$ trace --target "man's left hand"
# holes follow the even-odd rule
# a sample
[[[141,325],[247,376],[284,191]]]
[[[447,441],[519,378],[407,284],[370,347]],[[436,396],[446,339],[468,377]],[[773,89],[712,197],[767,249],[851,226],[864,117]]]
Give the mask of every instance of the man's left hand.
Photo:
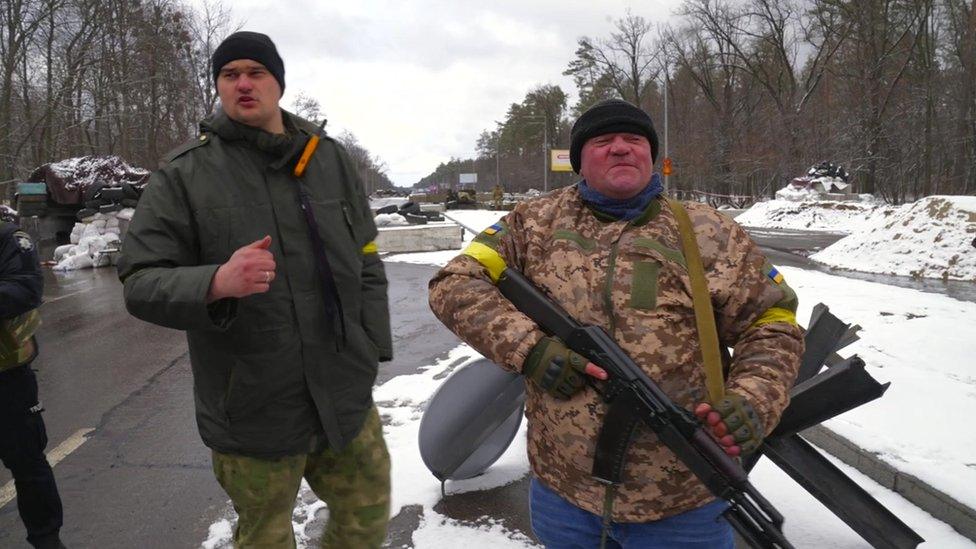
[[[764,431],[762,423],[751,404],[743,396],[733,393],[729,393],[716,404],[702,403],[695,408],[695,414],[706,426],[728,455],[735,457],[751,453],[758,449],[762,442],[764,435]]]

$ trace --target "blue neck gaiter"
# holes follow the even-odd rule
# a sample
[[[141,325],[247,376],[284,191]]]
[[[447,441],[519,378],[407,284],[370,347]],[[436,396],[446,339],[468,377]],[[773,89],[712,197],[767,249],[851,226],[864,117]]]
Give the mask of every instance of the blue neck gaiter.
[[[628,221],[635,219],[644,212],[652,200],[659,196],[664,190],[658,173],[654,173],[649,184],[638,194],[630,198],[624,199],[615,199],[604,196],[588,186],[585,180],[581,180],[577,185],[580,194],[583,201],[598,211],[617,219]]]

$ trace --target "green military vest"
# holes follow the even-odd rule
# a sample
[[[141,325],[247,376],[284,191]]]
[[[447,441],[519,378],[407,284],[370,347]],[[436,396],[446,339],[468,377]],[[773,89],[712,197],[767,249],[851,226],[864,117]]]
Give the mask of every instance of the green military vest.
[[[35,347],[32,341],[32,337],[40,325],[40,315],[36,309],[10,319],[0,320],[0,372],[22,365],[31,359],[35,351]]]

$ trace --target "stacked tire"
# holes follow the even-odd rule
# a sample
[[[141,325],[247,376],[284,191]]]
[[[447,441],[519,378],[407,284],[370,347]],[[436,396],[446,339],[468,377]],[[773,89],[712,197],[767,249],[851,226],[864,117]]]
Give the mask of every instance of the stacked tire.
[[[94,184],[85,189],[84,196],[83,208],[77,212],[76,216],[79,221],[84,221],[98,214],[107,215],[128,208],[135,208],[141,195],[142,188],[126,181],[119,186],[111,186],[103,184]]]

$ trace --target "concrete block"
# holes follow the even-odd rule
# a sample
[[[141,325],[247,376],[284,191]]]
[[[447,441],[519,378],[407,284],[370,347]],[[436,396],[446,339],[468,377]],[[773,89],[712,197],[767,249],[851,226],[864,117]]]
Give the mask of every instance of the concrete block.
[[[446,211],[446,205],[443,203],[420,203],[420,208],[422,212],[442,212]]]
[[[463,229],[454,223],[433,223],[428,225],[385,227],[380,229],[376,241],[380,253],[397,253],[418,252],[461,249],[463,243],[462,239]]]

